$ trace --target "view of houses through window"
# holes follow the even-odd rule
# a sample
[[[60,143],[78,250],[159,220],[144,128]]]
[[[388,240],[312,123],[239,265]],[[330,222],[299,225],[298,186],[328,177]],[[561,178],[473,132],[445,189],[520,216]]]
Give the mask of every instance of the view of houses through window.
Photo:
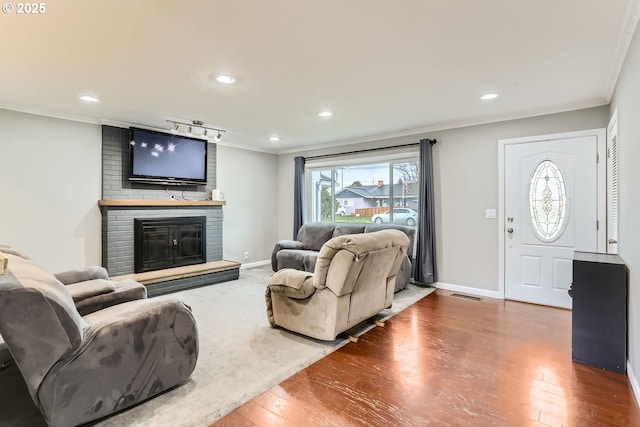
[[[418,216],[419,162],[417,158],[403,161],[379,162],[374,164],[354,165],[307,169],[309,196],[308,222],[339,222],[362,223],[393,223],[417,228]]]

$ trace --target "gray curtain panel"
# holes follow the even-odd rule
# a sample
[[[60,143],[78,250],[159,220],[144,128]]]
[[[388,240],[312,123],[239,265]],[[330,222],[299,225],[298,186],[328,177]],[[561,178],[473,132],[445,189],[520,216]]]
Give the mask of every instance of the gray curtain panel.
[[[305,158],[301,156],[298,156],[294,158],[295,165],[294,176],[294,213],[293,240],[296,240],[298,231],[303,224],[303,208],[304,202],[303,198],[304,180],[304,174]]]
[[[433,174],[433,162],[432,145],[436,143],[436,139],[424,139],[420,141],[420,177],[419,200],[419,222],[416,261],[415,280],[422,283],[433,283],[437,281],[436,257],[434,203]]]

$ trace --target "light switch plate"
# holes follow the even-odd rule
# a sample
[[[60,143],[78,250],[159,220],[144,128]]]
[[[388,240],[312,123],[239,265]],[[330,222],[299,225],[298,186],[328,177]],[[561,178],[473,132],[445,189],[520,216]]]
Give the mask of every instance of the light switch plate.
[[[485,209],[485,218],[488,219],[493,219],[497,218],[497,213],[496,209]]]

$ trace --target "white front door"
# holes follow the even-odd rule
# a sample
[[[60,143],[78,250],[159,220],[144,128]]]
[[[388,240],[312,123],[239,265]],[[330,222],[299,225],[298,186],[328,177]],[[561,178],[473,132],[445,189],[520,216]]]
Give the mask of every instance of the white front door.
[[[572,282],[572,262],[574,250],[597,252],[599,242],[598,156],[599,142],[598,135],[565,136],[553,139],[514,141],[504,144],[504,212],[501,216],[504,222],[504,266],[505,298],[571,309],[572,301],[567,292]]]

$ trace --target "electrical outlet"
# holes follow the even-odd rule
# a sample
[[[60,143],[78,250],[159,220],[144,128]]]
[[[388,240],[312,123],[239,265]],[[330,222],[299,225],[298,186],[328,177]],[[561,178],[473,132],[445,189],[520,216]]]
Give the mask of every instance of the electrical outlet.
[[[246,251],[244,253],[244,260],[248,260],[249,258],[249,253],[250,252]]]

